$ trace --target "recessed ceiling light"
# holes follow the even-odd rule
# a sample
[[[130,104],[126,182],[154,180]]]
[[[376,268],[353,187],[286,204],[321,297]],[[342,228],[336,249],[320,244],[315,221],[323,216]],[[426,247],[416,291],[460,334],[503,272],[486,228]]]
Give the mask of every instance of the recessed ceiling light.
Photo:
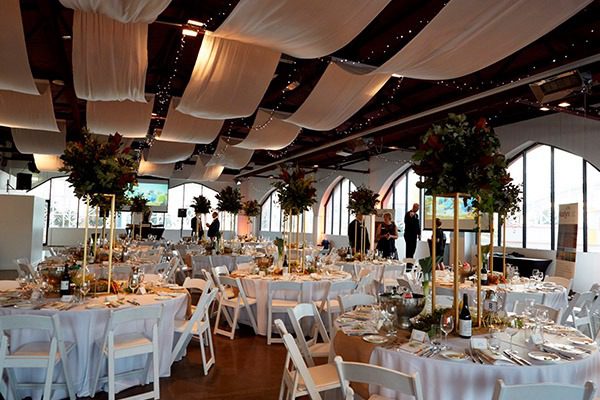
[[[194,20],[189,20],[188,19],[187,24],[195,26],[202,27],[206,26],[206,24],[202,22]]]
[[[72,36],[70,35],[64,35],[60,37],[64,40],[68,40],[72,39]]]
[[[184,36],[196,37],[198,34],[198,32],[194,30],[190,29],[184,29],[183,28],[182,33]]]
[[[557,105],[560,107],[569,107],[570,105],[570,103],[566,102],[562,102]]]
[[[317,168],[320,166],[318,164],[314,164],[313,167],[313,168]]]
[[[550,108],[546,107],[547,106],[543,106],[538,109],[541,111],[550,111]]]

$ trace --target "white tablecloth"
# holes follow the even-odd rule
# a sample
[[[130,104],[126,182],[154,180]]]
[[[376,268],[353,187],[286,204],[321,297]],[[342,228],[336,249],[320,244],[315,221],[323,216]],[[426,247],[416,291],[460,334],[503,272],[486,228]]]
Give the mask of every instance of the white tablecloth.
[[[268,286],[273,280],[268,277],[263,278],[242,278],[241,281],[245,292],[248,297],[256,298],[256,318],[259,335],[267,335],[268,309]],[[301,301],[309,303],[315,301],[319,301],[323,299],[328,284],[328,280],[310,280],[310,276],[305,276],[302,282],[302,288]],[[275,298],[280,299],[293,300],[297,299],[288,291],[274,294]],[[350,280],[352,275],[349,274],[345,274],[339,279]],[[273,320],[277,318],[288,319],[286,314],[277,315]],[[242,321],[246,322],[246,315],[242,311],[241,316]]]
[[[91,387],[95,372],[100,362],[97,343],[102,344],[111,309],[105,307],[97,309],[87,309],[83,306],[78,306],[68,311],[58,311],[50,309],[32,310],[9,308],[0,308],[0,315],[18,314],[45,315],[52,315],[58,312],[65,341],[76,343],[76,348],[70,352],[68,360],[70,375],[78,397],[92,396]],[[184,319],[187,305],[187,297],[185,293],[180,293],[173,299],[161,301],[155,300],[156,295],[128,295],[127,297],[138,301],[143,307],[164,305],[162,319],[159,325],[160,373],[162,377],[170,376],[170,360],[174,331],[174,319]],[[145,356],[138,356],[126,359],[118,360],[116,364],[116,372],[119,373],[144,367]],[[11,345],[15,346],[36,340],[47,340],[46,336],[34,331],[23,331],[11,336]],[[17,377],[18,381],[44,382],[44,371],[40,369],[23,369],[18,371]],[[136,322],[121,327],[120,332],[140,332],[145,330],[150,332],[149,326],[145,327],[143,322]],[[134,377],[123,381],[118,381],[116,387],[118,391],[143,383]],[[52,398],[58,399],[67,397],[66,392],[57,390]],[[41,391],[36,391],[29,394],[34,398],[41,398]],[[86,304],[101,302],[103,298],[89,300]],[[62,372],[55,370],[55,377],[62,377]],[[134,307],[128,303],[120,308]],[[19,391],[24,396],[26,391]],[[102,371],[106,371],[105,365]]]
[[[254,258],[252,256],[242,255],[215,255],[211,256],[199,255],[192,255],[190,259],[192,265],[194,277],[202,277],[202,270],[211,267],[221,266],[225,265],[228,269],[231,272],[235,270],[238,264],[251,262]]]
[[[365,269],[373,272],[373,279],[379,280],[385,267],[394,266],[404,266],[404,264],[397,262],[352,262],[340,261],[335,264],[342,266],[342,270],[349,273],[354,274],[354,265],[356,265],[359,273],[361,269]],[[386,276],[387,279],[392,277],[397,278],[401,277],[402,273],[395,273],[394,276]]]
[[[457,362],[447,360],[439,356],[432,358],[424,358],[399,351],[377,347],[371,354],[371,363],[407,373],[419,372],[425,400],[472,400],[491,399],[496,381],[500,377],[507,385],[541,383],[558,383],[582,385],[586,380],[591,380],[598,386],[600,382],[600,354],[597,350],[590,356],[584,359],[572,361],[563,361],[553,364],[527,366],[474,364],[470,361]],[[515,348],[525,359],[528,351],[532,351],[523,342],[521,332],[515,336]],[[379,389],[371,386],[371,390],[391,399],[407,400],[412,398],[396,394],[386,389]],[[462,351],[469,345],[467,340],[453,337],[450,342],[454,350]],[[508,342],[502,342],[502,349],[508,348]]]

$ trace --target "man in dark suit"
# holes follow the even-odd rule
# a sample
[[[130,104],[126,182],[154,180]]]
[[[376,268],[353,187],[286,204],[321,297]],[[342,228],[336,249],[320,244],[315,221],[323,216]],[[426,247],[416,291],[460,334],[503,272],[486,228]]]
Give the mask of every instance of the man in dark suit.
[[[220,223],[218,217],[219,217],[218,212],[213,212],[212,215],[213,220],[209,225],[207,222],[206,226],[208,227],[207,236],[210,240],[216,240],[219,234],[220,228]]]
[[[365,234],[364,252],[368,252],[370,248],[370,244],[368,232],[364,226],[364,222],[363,224],[364,217],[362,214],[358,213],[353,221],[349,224],[348,229],[349,243],[354,253],[358,252],[362,252],[363,246],[362,240],[363,236],[363,231]]]
[[[414,203],[412,209],[408,211],[405,215],[404,220],[404,237],[406,245],[406,258],[413,258],[416,249],[417,241],[421,236],[421,229],[419,217],[418,215],[419,205],[418,203]]]

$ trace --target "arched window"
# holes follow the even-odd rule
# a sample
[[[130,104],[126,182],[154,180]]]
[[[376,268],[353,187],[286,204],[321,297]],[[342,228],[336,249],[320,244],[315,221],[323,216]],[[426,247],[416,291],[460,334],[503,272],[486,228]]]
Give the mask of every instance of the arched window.
[[[348,209],[349,193],[355,190],[356,186],[347,178],[342,178],[335,186],[331,192],[329,197],[325,205],[325,234],[334,235],[347,235],[347,230],[350,219],[350,212]]]
[[[279,201],[279,197],[277,191],[272,191],[270,195],[265,199],[261,206],[260,230],[264,232],[280,232],[284,231],[284,217]],[[314,213],[312,208],[304,213],[305,223],[305,233],[312,233],[313,229],[313,221]],[[289,230],[288,226],[285,230]],[[302,219],[300,223],[302,224]]]

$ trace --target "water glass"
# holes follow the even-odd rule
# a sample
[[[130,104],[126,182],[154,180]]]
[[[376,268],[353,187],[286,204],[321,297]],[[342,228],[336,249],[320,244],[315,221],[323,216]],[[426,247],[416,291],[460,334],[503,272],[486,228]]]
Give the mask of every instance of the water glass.
[[[500,338],[502,331],[500,328],[490,328],[490,332],[489,330],[490,335],[488,339],[488,348],[493,352],[497,352],[500,350],[501,346],[501,340]]]
[[[454,329],[455,322],[454,320],[454,316],[450,313],[446,313],[441,315],[440,322],[440,328],[441,330],[444,334],[444,341],[446,345],[447,347],[448,345],[447,337],[449,333],[451,333]]]

